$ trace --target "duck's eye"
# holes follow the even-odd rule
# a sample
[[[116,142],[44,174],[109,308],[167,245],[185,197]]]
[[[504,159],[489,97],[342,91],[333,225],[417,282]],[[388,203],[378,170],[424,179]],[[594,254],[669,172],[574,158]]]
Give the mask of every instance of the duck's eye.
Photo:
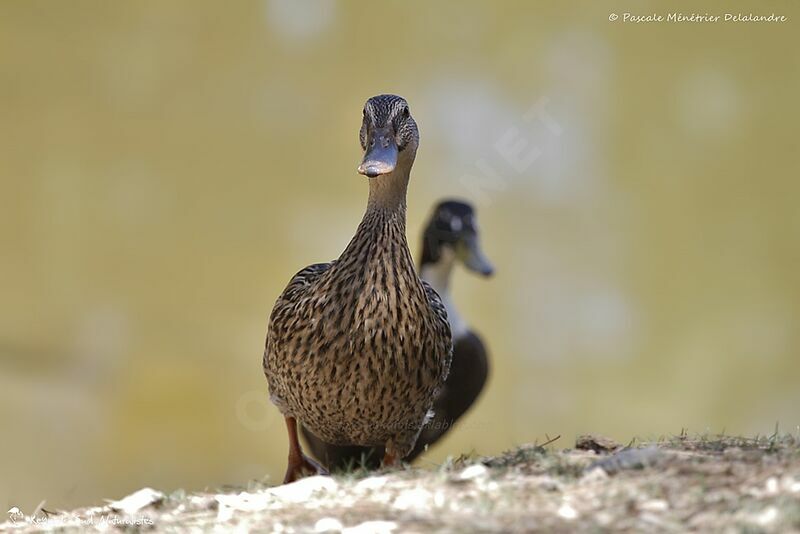
[[[402,117],[403,119],[407,119],[410,115],[409,107],[405,106],[402,112]]]

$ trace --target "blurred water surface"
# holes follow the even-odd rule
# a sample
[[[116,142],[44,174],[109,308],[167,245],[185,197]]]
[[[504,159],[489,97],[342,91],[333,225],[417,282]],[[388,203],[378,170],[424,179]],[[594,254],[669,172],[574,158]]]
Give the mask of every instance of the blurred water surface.
[[[276,297],[299,267],[339,256],[363,214],[368,184],[356,172],[361,105],[370,95],[390,91],[407,97],[423,134],[409,194],[409,232],[415,255],[422,223],[435,202],[446,195],[469,199],[477,206],[485,247],[499,271],[489,282],[459,271],[454,282],[455,300],[492,349],[492,378],[484,397],[458,429],[420,461],[423,466],[463,452],[490,453],[559,434],[567,447],[576,433],[594,431],[624,439],[690,430],[751,433],[800,425],[800,224],[797,149],[800,13],[795,3],[703,3],[706,12],[772,11],[791,17],[786,24],[628,24],[608,22],[609,12],[698,11],[697,3],[609,3],[481,2],[322,2],[288,0],[220,4],[209,2],[4,2],[0,4],[0,320],[0,501],[27,509],[46,499],[49,509],[91,503],[145,486],[194,489],[282,475],[287,444],[281,419],[268,402],[260,362],[267,318]]]

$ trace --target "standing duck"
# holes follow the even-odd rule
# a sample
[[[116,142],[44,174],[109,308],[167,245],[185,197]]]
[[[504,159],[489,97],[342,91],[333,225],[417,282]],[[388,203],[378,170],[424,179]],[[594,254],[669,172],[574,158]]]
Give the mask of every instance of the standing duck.
[[[270,316],[263,363],[272,401],[284,415],[289,439],[289,457],[284,483],[291,482],[306,473],[325,473],[325,469],[304,454],[298,441],[297,421],[325,442],[384,448],[383,464],[392,466],[411,452],[448,373],[452,354],[452,339],[445,307],[436,291],[418,277],[406,240],[406,191],[419,140],[417,126],[404,99],[393,95],[381,95],[370,98],[364,106],[360,140],[364,155],[357,171],[369,178],[369,195],[366,212],[354,236],[340,257],[332,262],[312,265],[298,272],[278,299]]]
[[[478,335],[470,330],[455,307],[450,292],[450,282],[453,269],[458,262],[471,271],[486,277],[493,275],[493,267],[482,251],[480,245],[474,209],[467,203],[449,199],[440,203],[436,206],[423,234],[420,276],[437,291],[446,307],[453,337],[454,351],[449,375],[434,404],[434,417],[424,428],[413,450],[405,459],[411,461],[424,451],[426,447],[438,441],[472,405],[482,391],[488,377],[489,367],[486,347]],[[379,448],[333,445],[325,442],[304,428],[303,433],[313,454],[332,469],[346,469],[356,466],[374,468],[378,466],[383,453]]]

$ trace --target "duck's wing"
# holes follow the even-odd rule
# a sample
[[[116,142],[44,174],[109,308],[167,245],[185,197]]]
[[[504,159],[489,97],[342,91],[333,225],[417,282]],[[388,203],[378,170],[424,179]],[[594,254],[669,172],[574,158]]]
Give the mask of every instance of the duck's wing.
[[[270,362],[275,356],[275,344],[293,337],[298,315],[308,314],[314,308],[309,297],[320,277],[332,267],[335,262],[313,264],[303,269],[293,276],[286,288],[277,300],[270,316],[263,360],[263,368],[272,389],[273,383]]]
[[[270,338],[276,334],[281,335],[283,330],[290,328],[288,322],[292,317],[297,318],[298,313],[309,313],[313,307],[308,297],[313,296],[314,287],[322,275],[332,267],[335,262],[321,263],[311,265],[299,271],[291,280],[274,305],[269,322],[267,344],[268,350]]]
[[[429,304],[440,322],[445,323],[449,332],[449,325],[446,308],[439,295],[427,281],[421,280],[422,285],[425,291]]]
[[[451,328],[448,320],[446,308],[439,295],[428,282],[421,280],[430,308],[434,312],[436,333],[438,339],[442,340],[442,346],[439,351],[445,358],[445,365],[444,374],[442,381],[446,378],[449,373],[453,350]]]
[[[311,265],[301,270],[292,278],[284,291],[276,302],[273,312],[286,305],[293,305],[298,302],[309,288],[314,285],[321,275],[328,271],[333,266],[334,262],[328,263],[320,263]]]

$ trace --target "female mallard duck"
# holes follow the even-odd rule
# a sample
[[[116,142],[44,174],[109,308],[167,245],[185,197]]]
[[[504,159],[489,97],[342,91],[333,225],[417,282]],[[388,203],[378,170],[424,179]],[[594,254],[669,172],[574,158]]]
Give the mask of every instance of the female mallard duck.
[[[288,467],[284,482],[294,481],[305,471],[325,472],[323,468],[304,455],[297,437],[297,420],[327,443],[385,447],[384,463],[389,466],[408,455],[413,449],[435,399],[448,373],[452,352],[452,340],[445,308],[437,293],[417,276],[406,241],[406,191],[419,140],[417,126],[404,99],[391,94],[369,98],[364,107],[360,139],[365,154],[357,172],[369,177],[369,196],[366,212],[352,240],[336,261],[307,267],[296,274],[277,301],[270,317],[263,363],[272,401],[285,416],[289,439]]]
[[[437,205],[424,231],[422,249],[420,276],[436,290],[446,307],[453,338],[453,356],[449,375],[434,404],[434,417],[423,429],[412,452],[405,459],[412,461],[428,447],[438,441],[473,404],[481,392],[487,380],[489,368],[486,348],[479,336],[468,328],[455,307],[450,294],[450,280],[454,266],[458,261],[471,271],[484,276],[491,276],[494,268],[481,250],[474,210],[471,205],[460,201],[448,200]],[[361,465],[371,468],[377,467],[383,453],[379,448],[333,445],[326,443],[304,428],[303,433],[313,454],[332,469],[341,469]]]

